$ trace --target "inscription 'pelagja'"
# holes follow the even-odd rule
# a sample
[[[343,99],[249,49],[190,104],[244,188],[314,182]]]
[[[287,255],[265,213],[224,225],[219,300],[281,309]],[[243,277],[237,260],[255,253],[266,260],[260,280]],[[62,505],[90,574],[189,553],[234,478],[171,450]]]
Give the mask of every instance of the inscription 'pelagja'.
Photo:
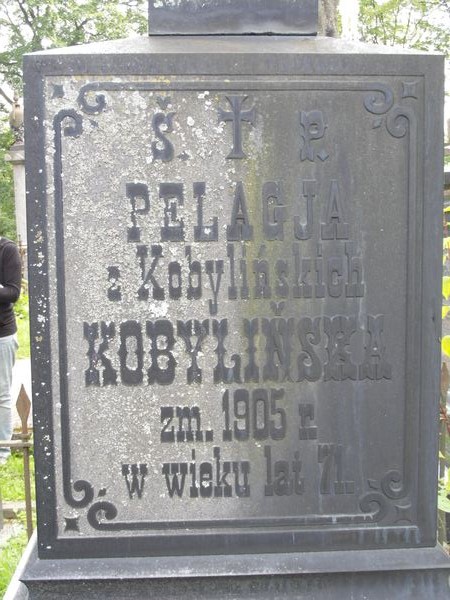
[[[243,181],[235,182],[233,198],[220,198],[224,206],[231,207],[231,214],[226,226],[226,241],[254,241],[257,233],[261,232],[264,241],[285,241],[287,227],[292,228],[289,237],[298,240],[310,240],[316,229],[321,240],[348,240],[350,227],[347,218],[344,198],[337,180],[333,178],[324,190],[320,190],[316,180],[303,180],[299,179],[296,197],[290,199],[285,196],[283,183],[278,181],[268,181],[262,184],[259,197],[249,197]],[[146,224],[153,224],[159,212],[155,207],[155,203],[159,202],[163,203],[163,215],[159,230],[159,240],[152,236],[152,241],[167,242],[215,242],[219,241],[220,220],[218,216],[214,216],[209,223],[205,223],[204,215],[207,187],[206,182],[193,182],[192,197],[196,205],[196,209],[189,203],[186,209],[189,213],[196,211],[196,223],[193,228],[192,232],[188,232],[180,212],[185,205],[187,190],[185,183],[160,182],[152,193],[146,184],[133,182],[126,184],[126,195],[129,201],[131,226],[127,231],[127,241],[139,243],[142,239]],[[321,219],[314,217],[316,203],[323,207]],[[258,210],[249,211],[247,206],[256,204]],[[209,202],[217,205],[216,192]],[[306,212],[306,220],[302,219],[300,211]]]

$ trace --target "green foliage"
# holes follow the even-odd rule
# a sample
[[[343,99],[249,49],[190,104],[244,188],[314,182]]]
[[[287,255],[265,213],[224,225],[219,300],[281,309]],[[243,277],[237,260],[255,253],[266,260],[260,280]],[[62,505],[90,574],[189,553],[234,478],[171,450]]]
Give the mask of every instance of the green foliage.
[[[450,50],[450,2],[443,0],[359,0],[359,29],[362,40],[373,44],[396,45],[423,50],[433,49],[449,55]]]
[[[29,319],[29,300],[28,293],[25,286],[23,285],[22,293],[17,301],[14,306],[15,315],[17,320],[25,320],[25,321]]]
[[[12,453],[6,463],[0,466],[0,487],[3,501],[19,501],[25,498],[24,484],[23,456],[21,451]],[[34,499],[34,461],[32,456],[30,456],[30,469],[32,476],[31,486],[32,496]]]
[[[24,551],[28,541],[26,533],[26,516],[25,509],[19,513],[18,518],[14,520],[14,524],[20,527],[19,532],[8,540],[4,546],[0,547],[0,598],[2,598],[6,590]],[[24,480],[23,457],[22,452],[13,452],[7,462],[0,466],[0,488],[2,492],[2,500],[16,502],[24,501],[25,494],[24,487]],[[33,501],[35,497],[34,474],[34,458],[30,455],[31,489]],[[35,524],[35,515],[33,511],[33,524]]]
[[[17,332],[19,347],[16,358],[21,359],[30,357],[30,340],[29,317],[29,297],[26,289],[23,289],[19,299],[14,306],[18,331]]]
[[[5,161],[5,156],[7,151],[13,142],[13,134],[4,122],[0,121],[0,237],[6,237],[14,240],[16,236],[14,205],[13,174],[11,164]]]
[[[11,538],[4,546],[0,548],[0,597],[3,598],[10,581],[18,564],[28,542],[25,529],[17,535]]]
[[[443,479],[439,481],[438,494],[438,509],[446,513],[450,513],[450,471],[447,471],[446,475]]]
[[[441,374],[440,420],[439,460],[440,466],[440,476],[438,487],[438,508],[441,512],[438,515],[440,541],[450,543],[446,536],[446,513],[450,514],[450,414],[447,408],[447,396],[449,385],[448,371],[444,362]],[[450,238],[446,234],[448,233],[446,217],[448,213],[448,209],[444,209],[444,222],[443,261],[444,268],[449,267],[450,253]],[[443,300],[448,301],[450,298],[450,277],[446,274],[442,279],[442,294]],[[450,356],[450,335],[444,335],[441,341],[442,353],[447,356]],[[443,303],[442,310],[442,319],[443,321],[449,317],[450,313],[450,307]]]
[[[28,319],[26,320],[17,320],[17,329],[18,327],[17,335],[19,347],[17,351],[16,358],[17,360],[21,359],[30,358],[30,334],[29,323]]]
[[[0,28],[8,41],[6,48],[0,55],[0,73],[12,88],[20,92],[22,85],[22,54],[44,49],[73,45],[123,37],[135,33],[145,33],[147,21],[144,9],[147,5],[147,0],[3,0],[0,15]]]

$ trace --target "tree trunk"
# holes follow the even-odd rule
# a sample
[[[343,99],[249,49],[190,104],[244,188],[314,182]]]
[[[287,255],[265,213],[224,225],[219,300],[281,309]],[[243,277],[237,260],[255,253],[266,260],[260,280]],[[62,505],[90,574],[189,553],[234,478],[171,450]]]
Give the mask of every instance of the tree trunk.
[[[319,0],[319,7],[318,34],[322,36],[333,37],[338,37],[338,13],[337,8],[340,0]]]

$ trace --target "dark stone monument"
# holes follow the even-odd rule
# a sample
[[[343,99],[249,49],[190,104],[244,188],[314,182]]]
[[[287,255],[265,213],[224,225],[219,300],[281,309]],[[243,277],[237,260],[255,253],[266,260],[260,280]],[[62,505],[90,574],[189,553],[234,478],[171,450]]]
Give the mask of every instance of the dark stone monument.
[[[449,560],[436,544],[436,503],[440,304],[443,57],[300,35],[314,32],[315,3],[156,0],[150,3],[150,24],[158,33],[292,33],[288,36],[250,35],[158,36],[41,52],[26,57],[26,140],[38,515],[38,547],[23,576],[32,598],[368,598],[448,598]]]
[[[151,35],[163,35],[188,34],[192,35],[259,34],[313,35],[317,33],[318,5],[318,0],[173,0],[149,0],[149,30]]]

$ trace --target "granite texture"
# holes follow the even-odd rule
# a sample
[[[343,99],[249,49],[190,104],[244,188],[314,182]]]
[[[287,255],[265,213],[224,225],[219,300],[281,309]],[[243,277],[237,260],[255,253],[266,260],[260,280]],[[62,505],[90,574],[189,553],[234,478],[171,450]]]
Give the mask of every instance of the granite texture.
[[[440,289],[441,163],[442,57],[320,40],[241,38],[153,38],[42,52],[25,57],[31,309],[38,502],[39,556],[44,559],[342,551],[431,547],[435,546]]]

